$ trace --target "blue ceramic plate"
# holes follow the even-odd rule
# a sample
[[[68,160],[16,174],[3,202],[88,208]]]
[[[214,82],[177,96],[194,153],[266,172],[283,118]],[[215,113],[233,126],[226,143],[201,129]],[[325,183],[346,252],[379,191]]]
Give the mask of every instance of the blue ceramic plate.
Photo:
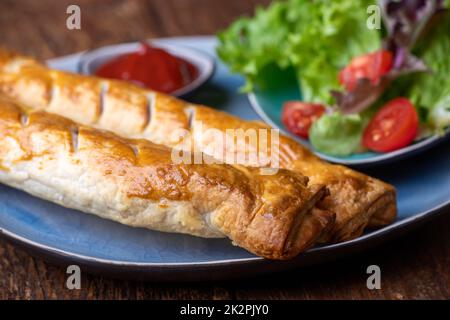
[[[362,237],[349,242],[315,248],[290,261],[276,262],[258,258],[224,239],[202,239],[184,235],[163,233],[130,227],[72,210],[44,201],[0,184],[0,233],[15,243],[26,247],[36,254],[44,255],[47,259],[60,263],[80,265],[85,270],[110,274],[114,276],[167,281],[227,279],[284,270],[290,268],[318,263],[344,255],[361,251],[400,234],[428,219],[443,213],[450,208],[450,143],[445,143],[440,147],[434,148],[414,158],[414,161],[404,161],[366,172],[394,184],[398,189],[399,219],[391,226],[367,233]],[[235,93],[243,81],[240,77],[231,75],[219,62],[213,77],[200,89],[186,98],[191,101],[204,103],[249,119],[257,119],[245,96]],[[213,55],[214,38],[182,38],[165,40],[172,45],[192,46]],[[74,55],[49,61],[50,66],[68,70],[76,70],[80,55]]]
[[[264,90],[258,90],[248,95],[250,103],[258,115],[266,122],[273,127],[279,129],[285,134],[313,150],[313,148],[307,140],[300,138],[287,131],[281,121],[281,113],[284,102],[292,100],[302,100],[302,96],[298,86],[296,78],[293,72],[276,70],[271,69],[271,80],[264,84]],[[327,161],[352,166],[370,166],[383,164],[406,158],[418,153],[422,152],[439,143],[443,142],[449,135],[442,136],[434,135],[420,140],[409,146],[396,151],[383,154],[371,152],[360,153],[351,155],[346,157],[338,157],[332,156],[319,152],[315,152],[319,157]]]

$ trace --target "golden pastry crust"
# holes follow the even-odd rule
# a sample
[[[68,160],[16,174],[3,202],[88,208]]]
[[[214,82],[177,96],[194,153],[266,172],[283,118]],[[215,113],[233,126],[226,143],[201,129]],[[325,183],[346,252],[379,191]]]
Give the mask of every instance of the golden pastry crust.
[[[285,170],[271,176],[260,176],[259,169],[225,165],[173,164],[171,149],[143,140],[132,140],[119,137],[113,134],[81,125],[59,116],[42,111],[26,111],[6,100],[0,99],[0,182],[23,190],[32,194],[68,207],[95,214],[127,225],[164,231],[185,233],[205,237],[228,237],[236,244],[258,255],[272,259],[285,259],[292,258],[313,245],[334,221],[334,214],[312,208],[327,193],[324,186],[307,187],[308,179],[300,174]]]
[[[179,132],[187,131],[191,134],[194,146],[203,152],[210,154],[209,150],[218,145],[215,136],[201,135],[207,130],[212,128],[224,132],[228,129],[269,129],[267,125],[257,121],[246,121],[222,112],[206,107],[186,103],[172,97],[140,88],[128,83],[91,77],[87,77],[47,69],[37,63],[30,63],[30,58],[20,58],[3,52],[3,68],[0,61],[0,92],[34,108],[45,109],[95,127],[112,131],[125,137],[142,138],[171,147],[186,148],[179,144],[181,139]],[[318,158],[307,149],[286,136],[280,136],[279,151],[280,167],[300,172],[309,177],[312,184],[326,184],[331,194],[319,204],[320,208],[337,213],[336,224],[324,241],[344,241],[360,236],[366,226],[384,226],[395,220],[397,211],[395,190],[393,186],[342,166],[328,164]],[[74,103],[74,94],[81,91],[88,95],[101,93],[97,99],[85,99],[81,108],[79,103]],[[267,156],[244,164],[256,166],[271,166],[271,149]],[[41,92],[37,100],[29,103],[28,92]],[[51,101],[45,105],[45,98],[53,92],[64,92],[64,95],[53,95]],[[259,144],[249,145],[249,152],[258,152]],[[22,68],[18,67],[21,61],[26,61]],[[99,110],[98,114],[91,110]]]

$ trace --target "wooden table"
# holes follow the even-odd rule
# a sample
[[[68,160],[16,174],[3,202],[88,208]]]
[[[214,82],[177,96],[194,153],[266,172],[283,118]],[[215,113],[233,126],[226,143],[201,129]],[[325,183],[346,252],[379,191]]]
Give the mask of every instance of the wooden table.
[[[97,276],[83,275],[81,290],[71,291],[65,288],[66,277],[65,268],[54,266],[0,240],[0,299],[165,299],[370,299],[450,299],[450,214],[428,223],[415,232],[365,253],[328,264],[260,278],[222,283],[161,284],[113,280]],[[15,49],[45,59],[107,44],[156,37],[212,34],[225,27],[238,16],[252,13],[256,4],[266,4],[269,0],[151,0],[147,1],[131,0],[124,1],[110,0],[38,0],[1,0],[0,5],[0,45]],[[82,13],[82,30],[66,30],[66,7],[74,3],[80,5]],[[370,291],[366,286],[366,267],[373,264],[380,265],[382,272],[382,289]]]

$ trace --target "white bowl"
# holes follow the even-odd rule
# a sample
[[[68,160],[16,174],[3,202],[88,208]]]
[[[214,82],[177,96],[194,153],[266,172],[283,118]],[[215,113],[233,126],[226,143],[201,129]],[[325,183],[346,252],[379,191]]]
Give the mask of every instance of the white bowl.
[[[171,95],[178,96],[184,95],[193,91],[202,85],[211,77],[214,72],[215,63],[213,58],[207,54],[195,49],[185,46],[165,43],[165,40],[157,40],[153,41],[149,40],[148,43],[155,47],[163,49],[171,54],[184,60],[192,64],[198,70],[198,74],[197,78],[185,86],[177,90],[170,93]],[[108,62],[122,55],[138,51],[141,42],[135,42],[133,43],[128,43],[105,46],[100,48],[85,52],[81,57],[78,68],[79,72],[84,74],[93,75],[98,68]]]

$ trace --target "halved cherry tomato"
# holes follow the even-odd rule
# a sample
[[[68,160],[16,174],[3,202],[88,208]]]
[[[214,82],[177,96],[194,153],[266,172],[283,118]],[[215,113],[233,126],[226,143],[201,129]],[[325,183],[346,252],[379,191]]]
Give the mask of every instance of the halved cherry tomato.
[[[320,104],[306,103],[298,101],[289,101],[284,104],[282,114],[282,121],[289,131],[294,134],[303,138],[308,138],[309,134],[309,130],[313,122],[319,118],[324,114],[326,110],[324,106]]]
[[[407,98],[396,98],[388,103],[379,110],[366,128],[363,137],[363,145],[374,151],[381,152],[388,152],[400,149],[408,145],[414,140],[417,135],[419,126],[419,120],[417,112],[413,104]]]
[[[348,91],[352,91],[356,87],[358,80],[365,78],[370,80],[375,85],[379,82],[381,77],[388,73],[391,69],[393,65],[393,55],[390,51],[384,50],[380,50],[375,52],[353,58],[349,64],[339,73],[339,81]]]

